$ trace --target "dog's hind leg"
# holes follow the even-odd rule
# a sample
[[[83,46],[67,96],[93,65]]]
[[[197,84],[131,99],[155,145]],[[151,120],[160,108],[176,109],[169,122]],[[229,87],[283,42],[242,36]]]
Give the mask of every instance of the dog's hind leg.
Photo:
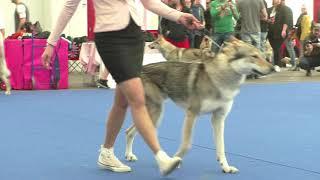
[[[138,160],[136,156],[133,152],[133,146],[134,138],[137,132],[137,131],[134,125],[131,126],[131,127],[126,130],[126,148],[125,157],[127,161],[134,161]],[[152,121],[153,121],[153,124],[157,127],[160,122],[162,111],[162,103],[156,102],[158,103],[152,103],[151,101],[147,101],[146,105],[147,105],[148,112]]]
[[[186,114],[186,115],[184,123],[182,137],[182,141],[178,150],[175,155],[181,158],[185,157],[184,156],[191,147],[192,135],[192,133],[196,118],[197,114],[193,112],[188,110]]]
[[[223,171],[223,172],[228,173],[235,173],[239,171],[238,169],[232,166],[229,166],[228,162],[226,158],[225,152],[224,135],[224,129],[225,121],[226,117],[230,111],[230,110],[232,106],[232,102],[230,103],[229,103],[227,107],[219,109],[214,112],[211,120],[214,131],[214,135],[216,146],[217,159],[220,164]]]

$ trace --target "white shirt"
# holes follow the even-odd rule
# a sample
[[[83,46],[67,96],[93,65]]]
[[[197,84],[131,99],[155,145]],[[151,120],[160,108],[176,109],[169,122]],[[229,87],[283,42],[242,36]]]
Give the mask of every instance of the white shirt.
[[[16,11],[18,14],[20,19],[25,18],[26,18],[27,14],[26,16],[26,9],[25,5],[21,4],[18,4],[16,7]]]
[[[129,23],[130,17],[134,20],[137,25],[141,26],[141,20],[136,9],[136,5],[134,0],[94,0],[95,14],[96,21],[95,28],[94,32],[104,32],[120,30],[125,28]],[[58,18],[57,22],[58,22],[48,38],[48,43],[55,45],[65,27],[70,20],[81,0],[66,0],[63,9]],[[162,0],[140,0],[144,7],[154,13],[164,17],[172,21],[177,21],[183,13],[179,11],[172,9],[160,1]]]

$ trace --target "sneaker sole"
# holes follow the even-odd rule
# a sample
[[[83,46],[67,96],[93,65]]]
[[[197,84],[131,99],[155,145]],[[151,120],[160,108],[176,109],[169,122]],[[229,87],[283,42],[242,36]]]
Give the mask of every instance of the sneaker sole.
[[[97,87],[100,88],[110,89],[111,88],[100,83],[97,83]]]
[[[167,169],[169,170],[162,172],[163,177],[164,176],[167,176],[168,175],[172,172],[177,168],[178,168],[181,162],[181,159],[180,159],[174,163],[170,168]]]
[[[132,171],[130,167],[129,169],[127,168],[118,168],[113,166],[109,166],[101,163],[99,162],[97,162],[98,165],[100,169],[104,169],[109,170],[115,172],[130,172]]]

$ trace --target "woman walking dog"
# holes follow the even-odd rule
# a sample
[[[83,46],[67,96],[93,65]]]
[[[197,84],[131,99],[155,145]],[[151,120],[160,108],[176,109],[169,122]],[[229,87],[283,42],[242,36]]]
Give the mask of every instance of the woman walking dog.
[[[113,148],[116,138],[123,123],[128,106],[130,107],[134,123],[142,136],[154,154],[161,173],[163,175],[167,175],[173,171],[179,164],[181,159],[177,157],[171,158],[162,150],[158,140],[155,128],[151,121],[145,105],[144,91],[140,77],[141,72],[144,48],[144,41],[140,26],[140,21],[134,0],[95,0],[94,3],[96,19],[95,28],[95,42],[99,53],[106,67],[110,72],[117,84],[113,105],[108,117],[106,128],[106,135],[104,144],[100,147],[100,154],[98,160],[98,165],[102,168],[117,172],[126,172],[131,171],[130,167],[120,162],[114,154]],[[54,48],[63,30],[76,10],[81,0],[66,0],[64,7],[58,19],[57,23],[48,40],[48,44],[42,57],[44,66],[49,67]],[[175,21],[185,26],[190,29],[200,29],[201,26],[198,20],[190,14],[180,12],[171,8],[164,4],[159,0],[140,0],[145,8],[170,20]]]

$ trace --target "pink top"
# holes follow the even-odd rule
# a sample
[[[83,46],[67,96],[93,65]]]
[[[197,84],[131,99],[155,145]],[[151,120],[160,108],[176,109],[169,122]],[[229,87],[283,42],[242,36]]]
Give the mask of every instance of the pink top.
[[[95,14],[96,19],[94,32],[104,32],[120,30],[125,28],[129,24],[130,16],[134,20],[137,25],[141,26],[141,20],[138,14],[134,0],[94,0]],[[51,33],[48,39],[48,43],[55,45],[68,22],[69,22],[81,0],[66,0],[64,7],[58,18],[57,23],[55,27]],[[169,7],[160,0],[140,0],[144,7],[154,13],[173,21],[177,21],[183,13],[173,9]]]

